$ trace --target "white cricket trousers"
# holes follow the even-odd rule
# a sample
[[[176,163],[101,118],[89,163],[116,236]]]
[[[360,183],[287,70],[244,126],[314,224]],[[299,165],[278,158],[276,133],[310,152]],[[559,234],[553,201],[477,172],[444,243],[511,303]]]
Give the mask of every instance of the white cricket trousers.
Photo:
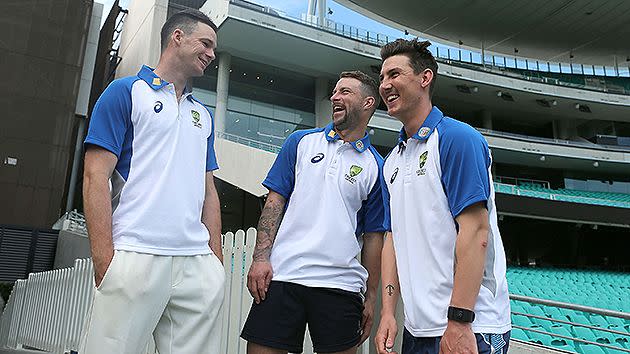
[[[142,354],[152,334],[159,354],[215,354],[219,352],[221,337],[221,320],[219,316],[223,300],[225,275],[223,266],[214,254],[191,256],[160,256],[117,250],[100,286],[95,290],[91,313],[87,318],[80,347],[79,354]]]

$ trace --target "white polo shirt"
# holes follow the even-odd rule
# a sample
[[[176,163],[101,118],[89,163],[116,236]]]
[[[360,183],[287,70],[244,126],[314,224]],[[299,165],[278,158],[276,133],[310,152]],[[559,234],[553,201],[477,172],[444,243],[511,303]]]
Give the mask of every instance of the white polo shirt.
[[[194,255],[211,253],[208,244],[209,232],[200,219],[205,196],[205,173],[218,168],[214,151],[213,119],[209,111],[187,92],[177,101],[174,85],[159,79],[148,66],[143,66],[137,75],[113,81],[102,94],[93,110],[85,143],[99,146],[115,154],[119,158],[111,178],[112,188],[112,234],[115,249],[160,255]]]
[[[417,133],[408,139],[402,129],[398,146],[391,151],[384,163],[384,193],[387,209],[391,214],[391,223],[401,291],[405,312],[405,326],[414,337],[429,337],[442,336],[447,324],[447,310],[451,299],[455,266],[455,244],[458,227],[454,219],[467,207],[477,202],[485,202],[489,217],[488,244],[482,283],[475,307],[476,318],[472,325],[474,333],[503,333],[510,330],[510,311],[506,275],[506,259],[498,227],[491,172],[491,157],[487,143],[481,134],[469,125],[443,115],[439,109],[434,107]]]
[[[325,128],[298,131],[288,137],[262,185],[288,199],[285,213],[272,248],[271,259],[273,270],[273,280],[290,282],[312,287],[327,287],[362,293],[366,290],[367,271],[356,258],[362,248],[362,233],[367,232],[384,232],[384,212],[380,178],[382,158],[371,144],[367,134],[360,140],[350,143],[342,141],[330,125]]]

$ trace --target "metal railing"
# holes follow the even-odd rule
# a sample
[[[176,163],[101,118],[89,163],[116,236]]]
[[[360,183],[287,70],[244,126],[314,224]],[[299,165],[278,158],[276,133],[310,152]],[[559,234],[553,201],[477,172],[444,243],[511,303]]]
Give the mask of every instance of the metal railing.
[[[498,131],[482,128],[474,128],[485,135],[508,138],[518,140],[529,142],[538,142],[542,143],[563,146],[580,147],[592,149],[608,151],[625,152],[625,153],[630,152],[630,147],[618,145],[608,145],[577,141],[541,137]]]
[[[17,281],[0,320],[0,348],[18,349],[28,347],[49,351],[54,354],[61,354],[78,349],[82,333],[83,325],[92,303],[94,289],[93,280],[93,267],[91,259],[77,259],[74,267],[39,273],[31,273],[27,279]],[[257,233],[255,229],[251,228],[246,231],[229,232],[222,236],[225,273],[224,301],[222,311],[222,321],[223,333],[220,354],[246,354],[246,343],[239,336],[253,300],[247,289],[246,275],[251,263]],[[149,343],[144,354],[155,354],[153,342]],[[368,353],[369,339],[362,345],[360,353]],[[305,344],[304,353],[313,354],[312,346]]]
[[[506,193],[514,195],[538,198],[559,201],[564,201],[587,204],[610,206],[625,208],[630,208],[630,202],[600,198],[581,196],[566,194],[554,193],[553,190],[549,191],[543,191],[526,188],[522,188],[516,185],[497,182],[494,182],[496,193]]]
[[[52,228],[56,230],[65,230],[74,232],[80,234],[87,235],[87,228],[86,224],[85,217],[75,209],[73,211],[67,212],[58,219],[55,223]]]
[[[621,312],[561,302],[513,294],[509,296],[511,300],[526,302],[532,304],[537,304],[559,308],[568,309],[581,312],[630,320],[630,313]],[[612,343],[602,343],[585,339],[547,331],[543,329],[522,326],[513,324],[513,328],[519,328],[526,332],[533,332],[576,342],[598,346],[604,348],[630,353],[630,349],[625,348],[621,345],[617,346]],[[599,327],[550,317],[546,317],[522,312],[513,311],[512,314],[540,320],[580,327],[588,328],[593,331],[597,331],[609,333],[626,338],[626,342],[630,341],[630,333],[615,330],[608,328]]]
[[[574,63],[559,63],[506,55],[490,54],[457,48],[432,42],[430,49],[438,61],[506,76],[514,77],[529,81],[589,90],[594,91],[630,95],[630,85],[626,87],[607,81],[605,77],[630,77],[630,67],[621,65],[612,66],[578,64]],[[277,9],[252,3],[244,0],[230,0],[234,5],[313,27],[325,31],[379,47],[397,38],[410,37],[407,33],[402,31],[396,35],[389,35],[338,22],[325,18],[321,24],[319,17],[312,15],[306,15],[302,18],[297,18]],[[565,80],[561,77],[545,76],[544,73],[578,75],[584,79],[582,84]],[[599,79],[604,81],[603,85],[594,85],[589,83],[589,78]],[[541,77],[530,75],[526,71],[540,72]],[[391,28],[395,33],[400,30]]]
[[[241,144],[251,147],[270,152],[278,154],[281,148],[281,146],[271,144],[257,141],[252,139],[245,138],[238,135],[217,131],[216,134],[218,138],[220,138]]]

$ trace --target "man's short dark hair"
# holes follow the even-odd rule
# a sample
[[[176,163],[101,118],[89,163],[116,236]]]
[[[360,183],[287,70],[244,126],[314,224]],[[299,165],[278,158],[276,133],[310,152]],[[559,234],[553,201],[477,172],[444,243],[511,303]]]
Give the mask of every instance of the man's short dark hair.
[[[378,83],[375,79],[368,75],[360,71],[354,70],[356,71],[345,71],[340,74],[339,78],[353,78],[361,82],[361,86],[362,92],[365,97],[370,96],[374,97],[375,100],[374,105],[374,111],[379,106],[380,102],[380,98],[378,88]]]
[[[397,55],[403,55],[407,56],[415,74],[419,74],[426,69],[430,69],[433,73],[433,78],[429,88],[429,94],[431,98],[433,95],[434,89],[437,78],[438,65],[434,57],[428,48],[431,44],[429,41],[421,41],[417,38],[412,40],[398,39],[383,46],[380,52],[382,61],[384,61],[388,58]]]
[[[200,22],[209,26],[216,32],[218,32],[218,28],[209,17],[199,10],[191,9],[186,9],[172,15],[163,25],[161,31],[161,50],[164,51],[168,45],[171,34],[177,29],[181,29],[184,33],[189,34],[195,30],[198,22]]]

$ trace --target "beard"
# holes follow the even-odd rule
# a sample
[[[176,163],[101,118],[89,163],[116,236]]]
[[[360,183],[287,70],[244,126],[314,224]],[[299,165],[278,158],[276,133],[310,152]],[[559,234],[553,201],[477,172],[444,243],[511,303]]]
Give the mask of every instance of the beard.
[[[342,118],[337,121],[332,121],[336,131],[342,131],[351,129],[355,128],[358,124],[359,120],[359,113],[357,109],[351,109],[346,108],[346,114]]]

